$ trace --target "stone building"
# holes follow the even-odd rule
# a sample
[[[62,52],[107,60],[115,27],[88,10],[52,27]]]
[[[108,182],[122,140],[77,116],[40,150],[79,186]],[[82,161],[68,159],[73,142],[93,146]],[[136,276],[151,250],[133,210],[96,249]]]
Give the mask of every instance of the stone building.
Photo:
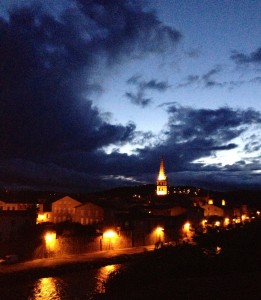
[[[82,203],[68,196],[66,196],[52,203],[52,221],[53,223],[57,223],[67,221],[73,221],[75,218],[76,207],[82,204]]]
[[[99,224],[103,223],[104,219],[104,209],[100,206],[97,205],[90,202],[87,203],[83,204],[82,204],[76,207],[75,210],[74,221],[82,224],[83,225],[90,225]]]

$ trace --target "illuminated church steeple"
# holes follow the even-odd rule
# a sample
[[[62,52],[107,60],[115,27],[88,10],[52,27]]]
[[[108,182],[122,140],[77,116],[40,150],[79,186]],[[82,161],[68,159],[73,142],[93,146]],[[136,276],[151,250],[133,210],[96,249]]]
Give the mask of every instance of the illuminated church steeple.
[[[157,195],[161,196],[162,195],[167,195],[168,191],[168,186],[167,177],[165,173],[164,165],[164,161],[162,157],[161,159],[159,173],[157,181]]]

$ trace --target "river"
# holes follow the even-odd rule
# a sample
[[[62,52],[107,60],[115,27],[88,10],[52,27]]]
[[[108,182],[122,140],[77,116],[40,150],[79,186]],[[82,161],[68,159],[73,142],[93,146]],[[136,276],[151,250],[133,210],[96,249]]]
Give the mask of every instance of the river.
[[[83,299],[88,300],[92,299],[93,295],[97,293],[105,293],[104,284],[108,278],[109,274],[112,272],[120,269],[122,265],[119,264],[115,265],[109,265],[95,269],[91,269],[68,273],[55,277],[47,277],[31,280],[23,280],[19,282],[10,282],[10,284],[0,285],[0,299],[7,300],[79,300]]]

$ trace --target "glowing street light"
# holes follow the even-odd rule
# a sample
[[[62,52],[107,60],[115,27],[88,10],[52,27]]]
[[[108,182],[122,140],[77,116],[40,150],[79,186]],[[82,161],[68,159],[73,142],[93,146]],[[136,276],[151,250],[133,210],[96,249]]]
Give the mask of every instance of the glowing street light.
[[[109,239],[116,237],[116,232],[112,230],[106,230],[108,231],[104,232],[103,236],[105,237],[103,238],[111,238]]]
[[[190,231],[191,224],[188,222],[186,222],[183,227],[184,232],[186,232],[186,233]]]
[[[225,218],[224,221],[224,226],[228,226],[230,222],[230,219],[229,218]]]
[[[194,234],[192,228],[191,224],[190,222],[186,222],[182,227],[182,238],[183,242],[192,242],[192,238]]]
[[[205,227],[207,222],[209,221],[207,219],[203,219],[202,222],[201,222],[203,227]]]
[[[216,221],[215,224],[215,226],[219,227],[221,224],[221,222],[220,221]]]
[[[56,233],[54,232],[47,232],[44,237],[45,241],[45,245],[46,245],[47,252],[53,251],[55,248],[56,237]]]
[[[155,249],[159,249],[162,244],[162,240],[164,239],[164,228],[159,226],[154,230],[155,238],[156,242],[155,243]]]
[[[160,234],[164,231],[164,228],[160,227],[157,227],[156,230],[157,233]]]
[[[106,241],[107,239],[108,245],[108,246],[109,251],[112,247],[112,244],[115,240],[117,236],[117,233],[113,230],[110,229],[106,231],[103,233],[103,237]]]

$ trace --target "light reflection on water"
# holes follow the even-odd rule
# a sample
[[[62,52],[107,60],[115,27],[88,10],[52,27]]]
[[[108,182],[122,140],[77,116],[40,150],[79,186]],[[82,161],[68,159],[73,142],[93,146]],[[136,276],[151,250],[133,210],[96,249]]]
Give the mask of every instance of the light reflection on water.
[[[76,272],[66,273],[60,276],[41,278],[34,280],[26,280],[19,282],[13,282],[9,285],[4,286],[0,286],[0,299],[7,300],[15,299],[16,300],[68,300],[78,300],[82,299],[89,300],[93,299],[93,295],[99,293],[105,293],[105,284],[108,278],[111,273],[120,269],[123,265],[118,264],[116,265],[109,265],[97,269],[85,270],[80,270]]]
[[[59,300],[63,299],[64,284],[63,280],[58,278],[53,277],[50,277],[46,278],[42,278],[35,281],[34,287],[32,291],[32,295],[29,296],[28,300],[39,300],[46,299]]]
[[[105,284],[109,277],[109,276],[111,273],[116,271],[119,270],[120,266],[121,265],[107,265],[109,266],[102,267],[99,269],[98,269],[96,277],[97,281],[97,282],[95,290],[96,293],[104,293],[105,291]]]

